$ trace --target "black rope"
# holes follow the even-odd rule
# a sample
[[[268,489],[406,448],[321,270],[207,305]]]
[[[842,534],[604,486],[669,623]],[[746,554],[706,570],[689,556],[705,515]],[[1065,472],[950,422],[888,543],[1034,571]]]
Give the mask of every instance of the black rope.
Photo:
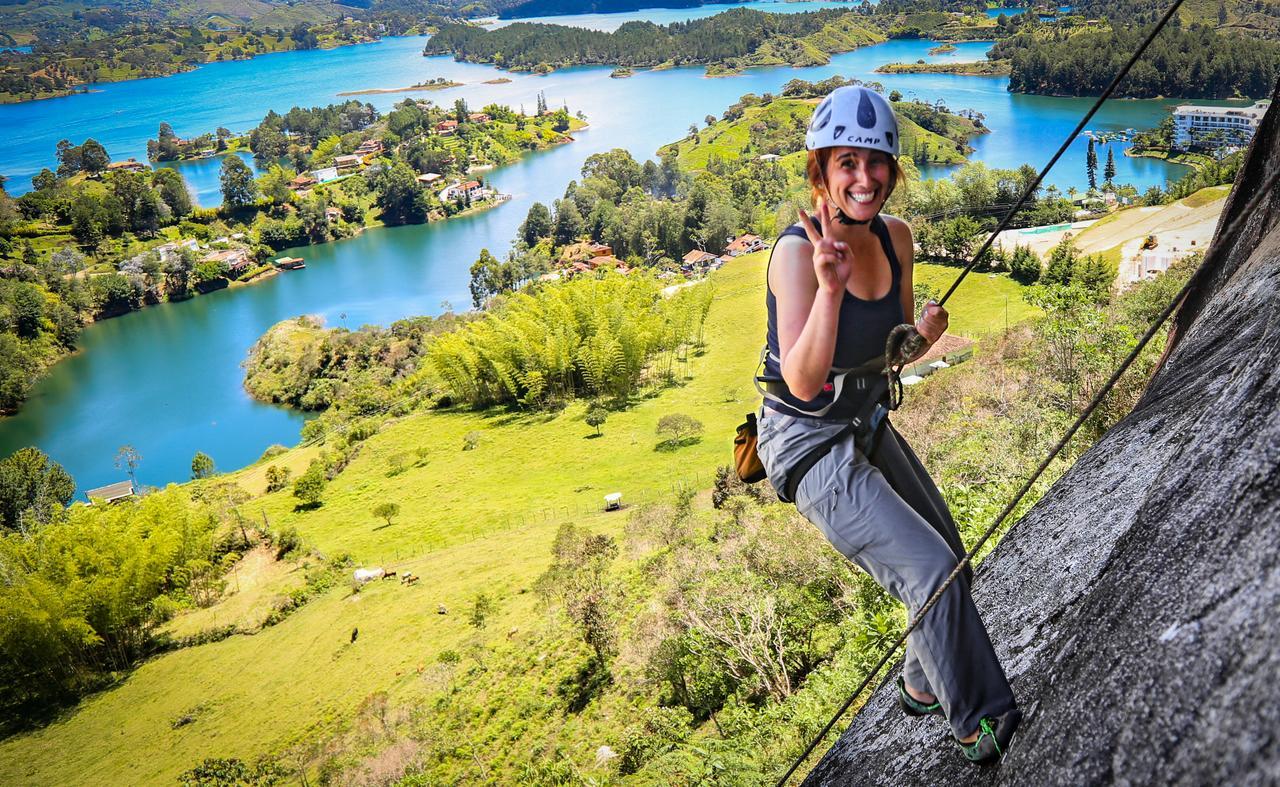
[[[938,301],[938,305],[943,305],[964,279],[975,267],[985,252],[989,249],[1000,232],[1004,231],[1017,212],[1036,190],[1049,170],[1054,166],[1102,105],[1112,94],[1155,37],[1165,25],[1180,6],[1184,0],[1175,0],[1128,61],[1066,139],[1048,163],[1025,190],[1019,199],[976,253],[970,262],[947,291]]]
[[[1222,249],[1221,239],[1233,237],[1237,229],[1253,212],[1264,198],[1269,198],[1280,177],[1280,169],[1277,169],[1230,224],[1219,235],[1219,240],[1206,254],[1200,265],[1151,325],[1134,348],[1115,371],[1047,456],[942,584],[915,615],[906,630],[885,653],[876,665],[778,782],[778,787],[782,787],[868,685],[948,588],[970,563],[977,552],[990,538],[1099,405],[1159,329],[1198,282],[1202,273],[1210,268],[1210,264]]]
[[[837,711],[777,782],[778,787],[783,786],[892,657],[925,615],[971,562],[974,555],[986,543],[1101,402],[1197,281],[1198,275],[1218,248],[1216,243],[1197,270],[1150,327],[1138,343],[1027,481],[941,585],[915,615],[909,625]],[[1184,0],[1175,0],[1113,80],[1001,222],[938,303],[943,305],[1029,197],[1087,123],[1111,94],[1179,7]],[[1231,225],[1230,231],[1248,215],[1275,182],[1277,173],[1273,173],[1266,188],[1259,190],[1246,208]],[[1225,231],[1220,237],[1229,237]]]

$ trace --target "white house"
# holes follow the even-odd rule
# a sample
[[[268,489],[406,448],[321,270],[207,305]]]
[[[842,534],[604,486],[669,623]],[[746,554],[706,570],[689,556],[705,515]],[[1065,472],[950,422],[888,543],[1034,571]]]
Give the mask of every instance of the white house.
[[[311,177],[318,183],[324,183],[338,178],[338,170],[336,166],[314,170],[310,172]]]
[[[1173,145],[1179,148],[1187,148],[1215,132],[1220,136],[1223,146],[1243,147],[1248,144],[1270,105],[1270,100],[1262,100],[1249,107],[1229,107],[1207,106],[1189,104],[1177,106],[1173,112],[1174,128]]]

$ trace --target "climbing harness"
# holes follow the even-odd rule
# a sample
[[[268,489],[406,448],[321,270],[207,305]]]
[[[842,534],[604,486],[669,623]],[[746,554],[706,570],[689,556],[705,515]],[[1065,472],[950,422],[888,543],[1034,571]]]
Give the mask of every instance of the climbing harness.
[[[901,646],[953,583],[968,567],[976,554],[1008,517],[1100,404],[1169,317],[1199,281],[1201,274],[1220,253],[1221,243],[1215,243],[1206,254],[1198,268],[1150,326],[1130,353],[1121,363],[1045,458],[943,582],[913,617],[906,629],[886,651],[862,681],[777,782],[777,787],[783,787]],[[938,303],[943,305],[977,263],[1085,126],[1123,79],[1184,1],[1175,0],[1058,150],[985,242]],[[892,369],[905,363],[901,352],[915,344],[918,333],[914,326],[900,325],[891,332],[886,349],[885,368]],[[1264,197],[1269,197],[1280,176],[1278,169],[1253,196],[1245,208],[1218,237],[1232,237],[1239,224],[1248,217]]]
[[[821,420],[844,423],[845,427],[809,451],[788,471],[784,488],[777,493],[782,502],[794,502],[796,491],[805,474],[837,445],[852,433],[859,451],[865,456],[872,456],[884,418],[901,400],[901,383],[894,368],[882,368],[879,359],[856,367],[831,369],[824,388],[834,396],[830,403],[815,410],[805,410],[780,397],[787,390],[785,381],[781,377],[761,374],[754,377],[755,386],[763,398],[803,412],[806,416]],[[762,350],[757,369],[771,358],[781,366],[781,360],[771,353],[767,345]]]

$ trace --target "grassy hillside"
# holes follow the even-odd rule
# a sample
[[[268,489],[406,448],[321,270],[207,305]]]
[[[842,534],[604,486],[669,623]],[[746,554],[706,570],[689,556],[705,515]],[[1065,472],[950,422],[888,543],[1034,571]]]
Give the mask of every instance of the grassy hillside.
[[[264,608],[304,581],[319,559],[279,564],[260,551],[243,560],[222,603],[175,619],[170,629],[183,636],[235,623],[253,632],[157,657],[44,729],[0,742],[0,784],[167,783],[206,757],[281,756],[286,763],[312,761],[335,734],[351,736],[377,723],[379,708],[447,714],[493,701],[504,710],[497,719],[466,716],[466,725],[484,734],[430,745],[483,747],[486,761],[517,763],[566,747],[578,761],[589,760],[603,732],[625,728],[655,698],[614,696],[566,718],[554,693],[576,663],[562,656],[580,650],[539,606],[531,584],[547,567],[552,539],[564,521],[618,535],[627,515],[600,512],[603,494],[619,491],[628,503],[668,497],[676,484],[708,489],[716,466],[727,463],[731,430],[757,401],[750,379],[762,337],[764,253],[738,258],[712,277],[717,294],[708,324],[706,353],[690,359],[685,383],[609,416],[599,439],[583,421],[582,403],[555,414],[415,412],[385,426],[330,485],[321,508],[300,513],[287,490],[257,497],[243,508],[252,521],[265,516],[273,529],[296,527],[306,542],[329,558],[348,551],[358,565],[381,565],[421,576],[415,587],[381,580],[355,595],[344,580],[273,627],[258,628]],[[1018,286],[1005,276],[974,275],[955,297],[952,328],[970,335],[1004,326],[1003,300],[1009,296],[1011,321],[1028,313]],[[448,701],[459,654],[475,653],[479,640],[496,670],[483,685],[519,692],[504,700],[469,697]],[[703,440],[673,452],[657,451],[656,420],[670,412],[686,412],[706,424]],[[482,632],[468,626],[464,610],[480,590],[496,598],[498,609]],[[228,476],[261,495],[265,461]],[[318,449],[309,447],[275,458],[300,473]],[[382,500],[398,502],[402,510],[390,527],[369,512]],[[957,270],[919,265],[917,279],[944,285]],[[391,456],[408,453],[411,465],[422,447],[426,462],[389,476]],[[479,431],[479,447],[464,452],[463,436]],[[424,729],[441,729],[428,713]]]
[[[663,148],[662,153],[672,148],[678,152],[678,162],[682,170],[692,171],[705,169],[710,158],[714,156],[724,159],[736,158],[742,154],[752,142],[752,127],[762,123],[770,129],[797,129],[801,150],[783,157],[783,163],[802,168],[805,157],[803,150],[803,130],[818,103],[818,99],[778,99],[764,105],[746,107],[742,117],[732,121],[721,120],[709,127],[699,130],[696,139],[690,137]],[[955,141],[925,129],[900,112],[898,116],[902,150],[908,151],[926,143],[933,163],[962,164],[967,160],[965,155],[957,150]]]

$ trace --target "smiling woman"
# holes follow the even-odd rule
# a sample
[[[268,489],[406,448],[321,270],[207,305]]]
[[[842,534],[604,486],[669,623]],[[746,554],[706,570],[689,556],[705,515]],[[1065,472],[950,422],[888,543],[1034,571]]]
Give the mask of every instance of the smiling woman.
[[[898,123],[886,99],[859,85],[833,90],[816,108],[806,137],[809,181],[818,213],[781,233],[767,277],[767,351],[763,383],[766,402],[759,415],[759,456],[780,498],[791,502],[840,551],[916,614],[964,556],[963,543],[945,502],[915,454],[887,420],[887,383],[880,354],[888,336],[913,310],[911,229],[901,220],[879,214],[898,181]],[[976,762],[996,758],[1007,746],[1022,716],[971,597],[967,573],[949,586],[910,638],[898,695],[905,714],[946,716],[965,757]],[[929,345],[941,337],[947,326],[946,310],[931,303],[915,327]]]

